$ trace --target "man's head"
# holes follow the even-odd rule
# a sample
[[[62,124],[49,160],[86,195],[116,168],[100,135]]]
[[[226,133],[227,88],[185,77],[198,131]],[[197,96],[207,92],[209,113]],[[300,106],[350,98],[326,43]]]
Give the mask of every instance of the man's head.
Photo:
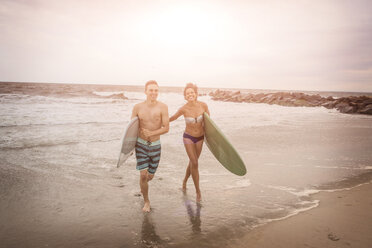
[[[149,80],[145,85],[145,94],[147,95],[147,99],[152,100],[150,101],[154,101],[156,100],[158,96],[158,92],[159,88],[157,82],[154,80]]]

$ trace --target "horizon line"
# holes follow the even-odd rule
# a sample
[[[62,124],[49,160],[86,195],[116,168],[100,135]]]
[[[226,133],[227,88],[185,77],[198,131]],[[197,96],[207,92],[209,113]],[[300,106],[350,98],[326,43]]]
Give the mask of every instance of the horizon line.
[[[290,89],[280,89],[250,88],[222,87],[206,87],[204,86],[200,87],[198,86],[199,89],[211,89],[234,90],[248,90],[271,91],[278,91],[276,92],[285,91],[310,92],[320,92],[327,93],[325,92],[334,93],[365,93],[372,94],[372,92],[370,91],[354,91],[332,90],[312,90]],[[131,84],[109,83],[89,83],[81,82],[75,83],[53,82],[44,82],[22,81],[1,81],[0,79],[0,83],[13,83],[36,84],[56,84],[79,85],[88,85],[111,86],[135,86],[137,87],[144,86],[145,83],[137,84]],[[176,86],[165,84],[161,84],[160,87],[165,87],[182,88],[185,86]]]

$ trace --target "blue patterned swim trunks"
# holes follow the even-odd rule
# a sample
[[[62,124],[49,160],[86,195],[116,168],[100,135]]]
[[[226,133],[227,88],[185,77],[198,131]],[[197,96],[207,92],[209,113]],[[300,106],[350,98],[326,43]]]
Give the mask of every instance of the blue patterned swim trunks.
[[[147,169],[150,174],[155,174],[156,171],[160,160],[161,151],[161,147],[160,140],[159,140],[152,142],[147,141],[140,138],[138,138],[136,144],[135,148],[137,163],[136,169],[138,170],[142,170]]]

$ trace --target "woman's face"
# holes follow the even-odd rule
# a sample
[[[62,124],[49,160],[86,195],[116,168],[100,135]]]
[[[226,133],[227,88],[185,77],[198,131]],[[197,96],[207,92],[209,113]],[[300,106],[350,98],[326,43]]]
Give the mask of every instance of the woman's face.
[[[194,89],[190,88],[188,88],[187,90],[186,88],[185,95],[185,99],[190,102],[193,101],[197,100],[196,99],[196,95]]]

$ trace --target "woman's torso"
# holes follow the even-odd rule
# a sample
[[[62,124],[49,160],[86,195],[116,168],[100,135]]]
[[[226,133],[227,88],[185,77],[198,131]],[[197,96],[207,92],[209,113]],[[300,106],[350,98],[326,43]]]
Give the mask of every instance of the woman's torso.
[[[203,121],[203,114],[205,110],[202,103],[200,102],[196,102],[196,104],[191,106],[187,104],[183,106],[184,117],[185,119],[186,125],[185,132],[195,137],[199,137],[203,135],[204,134]]]

